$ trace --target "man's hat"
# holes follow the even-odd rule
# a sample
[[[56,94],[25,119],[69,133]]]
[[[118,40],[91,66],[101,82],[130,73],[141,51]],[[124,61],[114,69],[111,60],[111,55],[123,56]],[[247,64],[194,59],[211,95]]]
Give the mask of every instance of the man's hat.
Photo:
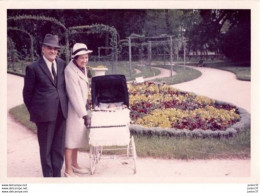
[[[50,46],[51,47],[60,48],[59,43],[59,39],[57,35],[47,34],[46,34],[43,42],[41,43],[44,45]]]

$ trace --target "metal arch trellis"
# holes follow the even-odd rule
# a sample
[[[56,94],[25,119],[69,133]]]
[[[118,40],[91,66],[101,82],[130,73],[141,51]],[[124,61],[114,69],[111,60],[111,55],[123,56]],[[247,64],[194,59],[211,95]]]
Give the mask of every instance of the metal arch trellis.
[[[119,35],[116,29],[113,27],[102,24],[94,24],[92,25],[74,26],[69,28],[69,34],[84,33],[84,32],[89,34],[102,33],[108,32],[111,36],[110,40],[110,46],[112,47],[113,55],[112,53],[115,63],[115,67],[113,62],[112,68],[112,72],[116,72],[117,71],[118,57],[118,49],[117,44],[118,46]],[[84,30],[89,30],[87,31]]]
[[[136,34],[132,34],[128,37],[129,55],[129,67],[130,77],[132,77],[131,71],[132,69],[132,49],[131,51],[132,44],[132,40],[136,39],[140,39],[145,42],[148,40],[148,44],[147,42],[149,52],[148,53],[149,66],[151,67],[151,57],[152,39],[154,43],[156,40],[161,39],[167,39],[162,42],[169,42],[170,46],[170,58],[171,74],[171,78],[173,74],[173,55],[172,57],[173,49],[173,37],[172,35],[162,34],[159,36],[146,37],[143,35]]]
[[[30,39],[30,50],[31,60],[34,61],[34,55],[33,42],[34,38],[33,37],[30,33],[25,30],[23,30],[18,28],[12,27],[8,27],[7,30],[11,30],[18,31],[22,32],[28,35]]]
[[[66,61],[68,64],[70,56],[69,45],[69,35],[76,33],[80,33],[78,32],[84,30],[88,29],[89,31],[86,33],[100,33],[109,32],[111,35],[111,47],[113,47],[114,57],[115,62],[117,67],[118,59],[118,52],[117,43],[119,39],[119,35],[114,27],[112,27],[102,24],[95,24],[86,26],[76,26],[68,28],[62,23],[56,19],[51,17],[42,16],[28,15],[18,15],[20,16],[16,16],[8,17],[7,20],[15,20],[13,21],[22,20],[28,20],[47,21],[53,23],[59,26],[64,30],[65,36],[65,51]],[[112,71],[116,70],[113,67]]]
[[[15,65],[12,63],[10,63],[9,64],[9,60],[10,59],[10,61],[11,62],[16,62],[17,58],[18,60],[18,55],[15,49],[15,44],[12,38],[11,37],[7,37],[7,44],[8,42],[7,48],[11,47],[12,52],[8,54],[10,54],[10,57],[11,58],[9,58],[8,58],[7,67],[8,69],[12,67],[12,68],[15,72]]]
[[[86,30],[90,30],[86,33],[102,33],[107,32],[111,34],[111,39],[110,44],[113,49],[113,57],[116,64],[115,69],[113,64],[112,69],[113,73],[116,69],[116,68],[118,61],[118,45],[119,35],[114,27],[112,27],[102,24],[95,24],[86,26],[76,26],[68,28],[62,23],[56,19],[51,17],[42,16],[26,15],[19,15],[21,16],[8,17],[7,20],[31,20],[44,21],[48,21],[53,23],[59,26],[64,30],[65,36],[65,51],[66,61],[68,64],[70,56],[69,47],[69,35],[76,33],[81,33],[79,32]],[[155,37],[145,37],[141,35],[135,34],[131,34],[131,35],[128,39],[129,52],[130,70],[130,78],[131,76],[131,39],[135,39],[140,38],[144,40],[151,39],[153,39],[170,38],[171,52],[170,51],[171,65],[172,63],[172,36],[166,35],[165,34]],[[172,75],[172,64],[171,66],[171,77]]]
[[[68,30],[65,25],[56,19],[51,17],[42,16],[28,15],[18,15],[20,16],[8,17],[7,20],[15,20],[13,21],[20,20],[32,20],[43,21],[47,21],[53,23],[54,23],[59,26],[64,30],[65,36],[65,44],[66,49],[65,50],[66,61],[68,64],[69,60],[69,43]]]
[[[101,53],[100,55],[101,50],[113,50],[113,47],[104,47],[100,46],[102,47],[98,47],[98,61],[102,60],[101,59]]]
[[[27,15],[19,15],[21,16],[8,17],[7,20],[27,20],[25,19],[30,20],[30,19],[34,20],[38,20],[47,21],[54,23],[55,23],[61,27],[66,31],[67,29],[63,24],[54,18],[50,17],[43,16]]]

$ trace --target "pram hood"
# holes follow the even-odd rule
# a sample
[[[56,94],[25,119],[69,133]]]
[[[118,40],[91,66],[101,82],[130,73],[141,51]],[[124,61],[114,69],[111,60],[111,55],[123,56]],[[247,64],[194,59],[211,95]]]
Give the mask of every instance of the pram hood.
[[[129,97],[128,90],[126,82],[126,79],[124,75],[116,74],[118,75],[113,75],[97,76],[92,78],[91,88],[92,102],[93,107],[97,106],[101,103],[111,103],[122,102],[129,107]]]

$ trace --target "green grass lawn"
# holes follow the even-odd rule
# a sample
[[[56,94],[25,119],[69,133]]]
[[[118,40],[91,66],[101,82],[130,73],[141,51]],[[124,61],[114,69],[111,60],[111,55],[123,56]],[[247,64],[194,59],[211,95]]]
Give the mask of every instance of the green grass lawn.
[[[176,72],[176,74],[171,77],[167,77],[159,79],[152,80],[155,82],[164,82],[168,85],[171,85],[180,83],[190,81],[197,78],[201,76],[201,72],[199,71],[186,66],[187,67],[179,65],[174,65],[172,68],[174,69],[172,70]],[[168,69],[170,70],[171,69],[171,66],[167,65],[154,65],[154,67],[158,67]]]
[[[37,129],[35,124],[29,121],[30,117],[29,118],[29,113],[27,109],[24,104],[17,106],[11,109],[9,112],[15,119],[17,121],[28,128],[29,129],[35,133],[37,132]]]
[[[135,138],[136,147],[138,156],[144,157],[148,157],[172,159],[172,158],[179,159],[205,159],[238,158],[242,159],[246,158],[250,158],[250,129],[245,130],[236,136],[232,138],[223,138],[219,139],[213,138],[205,138],[177,137],[153,136],[134,136]]]

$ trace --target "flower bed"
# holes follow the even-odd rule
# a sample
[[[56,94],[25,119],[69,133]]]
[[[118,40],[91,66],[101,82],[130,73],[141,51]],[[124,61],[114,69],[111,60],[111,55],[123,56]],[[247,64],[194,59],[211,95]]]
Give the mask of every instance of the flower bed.
[[[211,135],[210,132],[220,133],[220,131],[229,134],[238,130],[230,127],[242,121],[241,114],[245,115],[244,111],[230,104],[219,102],[204,96],[198,96],[192,93],[185,92],[175,89],[164,84],[156,84],[152,82],[143,82],[145,83],[132,84],[128,84],[130,101],[131,119],[132,128],[150,128],[150,130],[165,130],[165,129],[177,132],[184,131],[184,133],[191,131],[195,133],[207,133]]]

